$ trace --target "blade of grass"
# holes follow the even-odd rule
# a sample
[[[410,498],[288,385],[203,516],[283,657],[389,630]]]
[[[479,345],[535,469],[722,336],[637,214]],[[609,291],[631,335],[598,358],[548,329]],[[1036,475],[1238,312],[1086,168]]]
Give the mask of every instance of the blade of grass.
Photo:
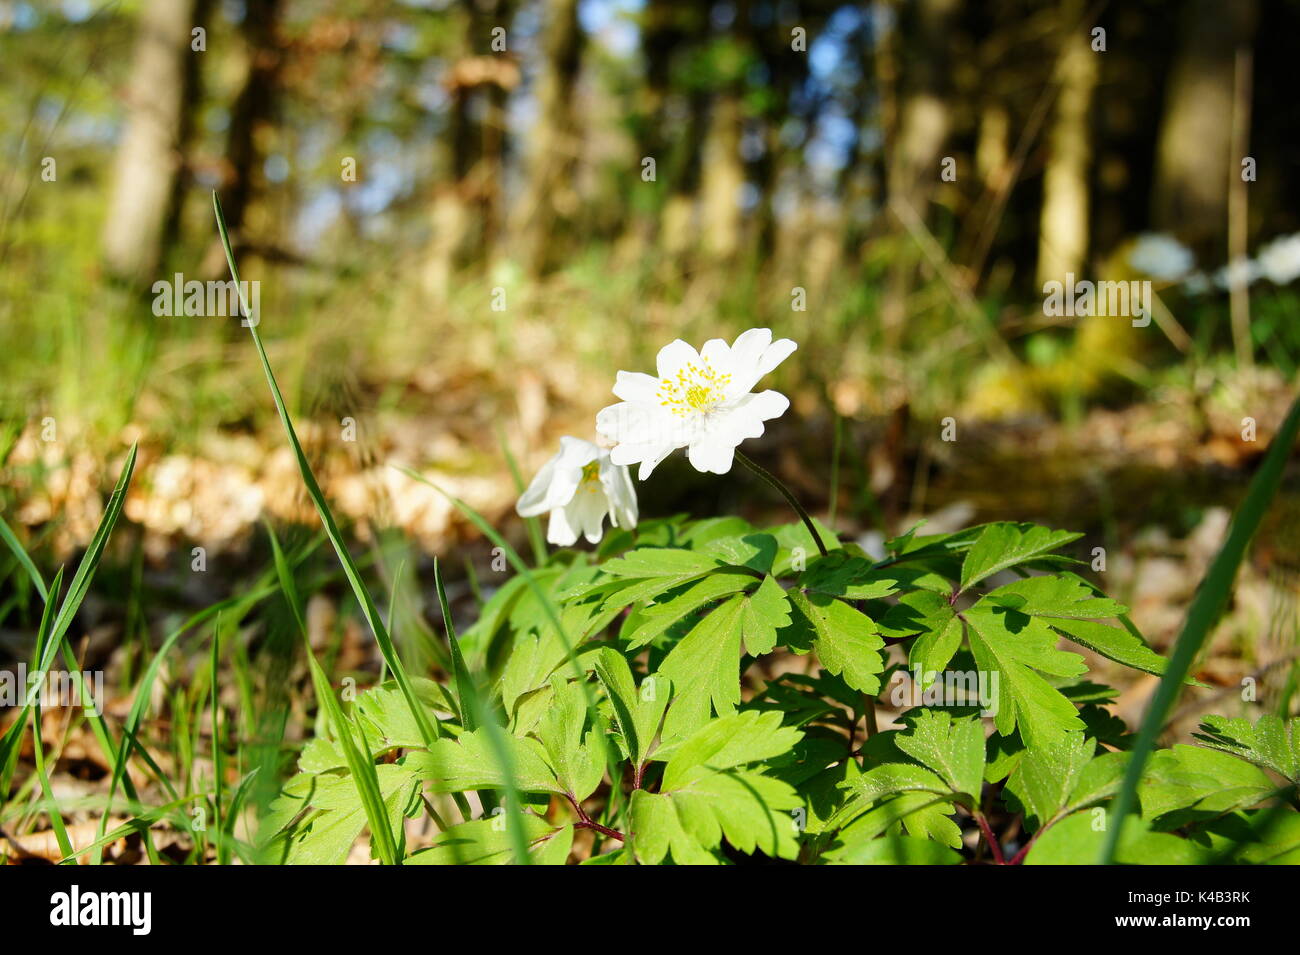
[[[1098,862],[1109,865],[1114,857],[1124,820],[1136,803],[1136,793],[1144,767],[1154,747],[1157,738],[1200,649],[1225,608],[1246,549],[1281,482],[1285,467],[1300,430],[1300,400],[1299,396],[1294,402],[1251,481],[1232,521],[1227,538],[1211,564],[1195,595],[1165,672],[1143,722],[1114,804],[1109,829]]]
[[[272,546],[274,561],[282,590],[298,626],[308,661],[318,705],[324,710],[347,763],[371,831],[376,853],[385,864],[401,864],[381,791],[373,759],[364,755],[353,734],[351,722],[344,715],[326,675],[315,658],[299,604],[293,578],[274,532],[268,525],[267,530]]]
[[[213,628],[210,659],[211,663],[210,702],[211,744],[214,779],[214,819],[219,832],[224,822],[223,810],[223,770],[220,717],[219,688],[218,678],[220,659],[221,616],[218,616]],[[217,846],[218,864],[225,864],[228,860],[223,857],[225,851],[223,842],[219,840]]]
[[[35,586],[43,601],[47,600],[47,593],[46,586],[39,572],[28,554],[12,531],[4,521],[0,521],[0,535],[25,570]]]
[[[152,807],[136,812],[133,818],[93,842],[77,851],[77,855],[101,851],[108,845],[135,832],[139,833],[147,839],[150,826],[179,809],[186,804],[204,797],[206,793],[194,793],[160,806]],[[70,856],[60,860],[60,864],[76,861]]]
[[[459,645],[446,596],[438,559],[434,559],[434,576],[436,593],[440,604],[449,650],[456,699],[462,726],[466,732],[471,732],[476,728],[475,713],[478,707],[477,689],[472,680]]]
[[[467,669],[459,645],[442,581],[439,565],[435,557],[434,572],[436,589],[453,663],[457,702],[461,712],[462,725],[466,731],[471,731],[477,726],[484,728],[506,784],[505,791],[507,816],[506,820],[507,830],[517,864],[526,865],[532,863],[527,851],[527,839],[523,827],[523,808],[521,796],[514,775],[511,757],[502,729],[483,706],[472,678]]]
[[[66,856],[73,854],[73,848],[67,833],[63,818],[57,806],[45,761],[41,722],[42,718],[40,696],[44,689],[38,686],[33,694],[32,721],[34,755],[37,774],[45,797],[44,802],[47,816],[54,831],[61,853]],[[37,638],[38,658],[52,627],[54,602],[47,597]],[[55,596],[61,591],[63,571],[60,567],[51,585]]]
[[[107,541],[119,517],[136,462],[137,447],[133,443],[99,525],[64,597],[38,658],[38,670],[42,673],[48,672],[78,609],[85,597]],[[25,702],[18,717],[4,736],[0,738],[0,800],[7,797],[16,759],[18,743],[24,731],[30,706]],[[11,547],[18,542],[9,534],[5,540]]]
[[[300,444],[258,332],[256,322],[247,322],[248,326],[280,419],[293,451],[304,483],[361,608],[363,614],[375,637],[386,665],[393,675],[425,743],[430,745],[442,734],[435,715],[430,720],[430,713],[419,701],[382,618],[358,570]],[[242,289],[219,199],[214,189],[213,201],[219,234],[236,289]],[[251,314],[240,290],[241,304],[246,315]]]

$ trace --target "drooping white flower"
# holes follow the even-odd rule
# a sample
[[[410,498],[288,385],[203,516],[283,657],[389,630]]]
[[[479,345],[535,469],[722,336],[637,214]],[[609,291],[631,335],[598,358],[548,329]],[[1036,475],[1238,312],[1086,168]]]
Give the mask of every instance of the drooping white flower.
[[[628,529],[636,526],[638,515],[637,500],[627,468],[611,462],[609,452],[588,441],[566,436],[560,439],[561,450],[545,463],[517,503],[516,510],[521,517],[533,517],[550,511],[546,540],[558,546],[568,546],[575,543],[580,532],[592,544],[602,538],[604,518],[609,515],[613,527]]]
[[[725,474],[731,469],[735,448],[745,439],[762,436],[765,421],[781,416],[789,406],[788,398],[772,389],[753,394],[753,387],[798,347],[789,339],[773,341],[770,329],[757,327],[740,334],[730,346],[720,338],[707,341],[699,351],[680,339],[662,348],[657,357],[657,376],[619,370],[613,392],[622,402],[603,409],[597,416],[597,431],[615,443],[610,459],[617,465],[640,464],[638,477],[644,481],[664,458],[677,448],[686,448],[689,461],[698,471]]]
[[[1260,274],[1276,285],[1286,285],[1300,276],[1300,232],[1289,236],[1279,237],[1260,249],[1256,260]]]
[[[1159,281],[1176,281],[1189,273],[1194,265],[1194,254],[1170,235],[1156,233],[1144,233],[1138,237],[1128,254],[1128,264],[1136,270]]]

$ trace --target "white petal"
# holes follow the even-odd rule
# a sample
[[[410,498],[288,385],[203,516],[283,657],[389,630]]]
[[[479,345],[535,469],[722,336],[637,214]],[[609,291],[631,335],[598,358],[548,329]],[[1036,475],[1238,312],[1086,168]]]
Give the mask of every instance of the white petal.
[[[755,394],[750,394],[728,405],[710,417],[707,435],[696,440],[715,440],[734,446],[745,440],[761,437],[765,430],[763,422],[780,416],[789,406],[788,398],[775,391],[770,390]]]
[[[660,379],[675,377],[678,370],[690,363],[699,363],[699,356],[695,349],[683,340],[677,339],[662,348],[657,357],[657,371]]]
[[[582,488],[571,504],[566,508],[567,518],[571,525],[581,528],[584,535],[589,542],[596,543],[602,538],[604,518],[608,512],[608,501],[602,487],[589,485]]]
[[[615,396],[627,402],[653,403],[657,402],[656,394],[660,380],[648,374],[623,371],[618,371],[613,391]]]
[[[779,417],[789,408],[789,399],[779,392],[772,390],[766,390],[751,396],[743,404],[744,410],[758,417],[760,421],[769,420]]]
[[[729,472],[733,462],[735,444],[719,441],[709,437],[702,437],[688,449],[688,460],[697,470],[708,473],[725,474]]]
[[[626,529],[635,528],[638,518],[638,502],[627,467],[615,465],[607,456],[602,459],[600,477],[610,504],[611,523],[616,527]]]
[[[598,458],[601,452],[601,448],[591,442],[569,436],[560,437],[561,450],[558,456],[559,465],[579,470]]]
[[[665,445],[654,450],[640,459],[640,466],[638,472],[638,479],[644,481],[649,478],[654,468],[677,447],[671,445]]]
[[[651,426],[651,421],[655,413],[651,406],[624,401],[602,409],[596,416],[596,427],[599,434],[614,442],[634,442],[642,440],[642,436]]]
[[[733,376],[728,388],[729,397],[736,397],[750,392],[760,379],[775,368],[797,348],[797,344],[788,338],[772,342],[770,329],[750,329],[738,337],[731,350]]]
[[[558,453],[548,460],[539,471],[522,495],[516,505],[516,512],[523,517],[530,517],[539,515],[550,509],[547,505],[546,501],[560,454]]]
[[[550,512],[547,534],[548,542],[560,546],[569,546],[575,543],[577,539],[577,532],[570,523],[567,511],[571,504],[562,507],[557,507]]]
[[[772,333],[770,329],[764,328],[754,328],[741,333],[736,339],[730,349],[732,357],[738,368],[744,369],[751,366],[757,367],[762,354],[772,341]]]
[[[765,375],[771,372],[797,349],[797,343],[789,339],[781,339],[774,342],[765,349],[759,366],[761,374]]]

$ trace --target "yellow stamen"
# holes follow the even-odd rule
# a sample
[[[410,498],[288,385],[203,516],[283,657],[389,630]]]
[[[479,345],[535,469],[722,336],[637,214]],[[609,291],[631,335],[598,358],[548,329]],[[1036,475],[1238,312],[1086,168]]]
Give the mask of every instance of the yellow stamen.
[[[718,374],[706,360],[699,365],[690,362],[677,372],[674,377],[662,379],[657,393],[661,406],[668,408],[673,414],[682,417],[697,413],[709,413],[726,398],[726,387],[732,377],[728,374]]]

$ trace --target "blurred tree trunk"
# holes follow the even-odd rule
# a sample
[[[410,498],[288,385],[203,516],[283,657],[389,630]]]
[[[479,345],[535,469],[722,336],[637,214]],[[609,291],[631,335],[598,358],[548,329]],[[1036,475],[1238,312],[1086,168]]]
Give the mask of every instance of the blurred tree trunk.
[[[1086,24],[1082,23],[1083,0],[1066,0],[1060,11],[1061,48],[1055,64],[1056,100],[1048,136],[1049,154],[1044,174],[1042,207],[1040,217],[1037,281],[1039,285],[1050,280],[1064,281],[1067,272],[1081,277],[1086,263],[1089,235],[1089,175],[1091,163],[1091,106],[1099,71],[1097,57],[1104,54],[1092,51]]]
[[[740,151],[740,143],[743,118],[740,91],[732,86],[720,92],[714,99],[703,156],[703,176],[701,186],[702,238],[705,251],[713,258],[723,260],[732,258],[740,248],[743,222],[743,212],[740,202],[745,173]]]
[[[1235,57],[1238,47],[1249,46],[1254,32],[1257,10],[1256,0],[1237,0],[1229,5],[1214,0],[1192,0],[1183,11],[1180,45],[1171,70],[1157,149],[1152,216],[1154,227],[1203,245],[1222,236],[1226,228],[1229,178],[1242,157],[1231,156],[1231,123]],[[1222,244],[1215,240],[1216,252],[1223,254]]]
[[[704,147],[701,192],[702,236],[704,252],[716,260],[731,260],[741,248],[744,219],[741,193],[746,180],[745,164],[741,152],[741,142],[745,118],[744,96],[747,72],[753,56],[754,41],[751,4],[748,0],[739,0],[735,4],[734,22],[723,53],[718,58],[722,67],[719,87],[714,96],[707,137]]]
[[[885,52],[877,65],[891,87],[896,104],[887,110],[898,128],[886,131],[888,160],[886,169],[888,201],[911,207],[924,222],[930,197],[939,180],[941,152],[949,130],[951,40],[961,8],[961,0],[916,0],[901,11],[898,26],[887,42],[893,48]],[[912,277],[914,256],[895,256],[881,305],[881,320],[887,341],[895,341],[903,323]]]
[[[576,161],[578,138],[572,107],[572,100],[582,58],[583,34],[578,21],[578,0],[546,0],[542,44],[543,59],[537,92],[537,116],[532,135],[527,181],[520,205],[520,240],[521,258],[527,270],[534,275],[543,273],[556,259],[555,236],[576,210],[577,200],[570,174]]]
[[[481,211],[481,254],[485,259],[491,256],[500,238],[504,205],[504,173],[506,157],[506,130],[508,94],[517,83],[518,73],[513,60],[498,60],[498,69],[485,86],[486,108],[481,126],[480,161],[477,192]],[[505,25],[510,19],[513,9],[512,0],[487,0],[484,18],[494,25]]]
[[[642,189],[651,188],[655,191],[649,201],[633,204],[629,233],[627,237],[628,248],[636,257],[657,246],[664,205],[662,198],[668,191],[672,142],[668,135],[668,104],[672,92],[671,71],[673,57],[686,36],[682,21],[690,14],[672,0],[648,0],[644,11],[641,48],[645,63],[645,78],[639,91],[637,140],[639,153],[636,157],[638,184],[645,158],[654,159],[655,178],[652,184],[641,184]]]
[[[701,147],[708,124],[708,96],[701,91],[696,91],[687,97],[686,116],[684,127],[676,142],[672,157],[668,195],[663,207],[660,231],[662,249],[670,259],[675,259],[694,247],[696,230],[693,225],[695,199],[701,179],[702,153]]]
[[[259,134],[273,117],[279,90],[279,74],[282,57],[276,38],[276,31],[282,12],[282,0],[262,0],[245,5],[240,32],[246,46],[247,65],[242,85],[231,108],[226,153],[226,180],[223,191],[223,207],[229,229],[232,233],[242,228],[249,208],[261,186],[259,178],[265,155],[265,143],[259,140]]]
[[[432,207],[433,236],[427,264],[426,282],[430,291],[441,299],[449,294],[453,272],[468,260],[472,219],[467,194],[468,180],[475,163],[478,141],[470,112],[470,105],[475,69],[475,9],[471,2],[458,3],[449,11],[454,59],[442,81],[449,98],[445,147],[447,175],[437,184]]]
[[[102,241],[105,264],[111,275],[137,284],[153,279],[161,262],[164,246],[174,233],[179,205],[183,153],[189,130],[189,118],[198,92],[199,60],[203,53],[191,50],[192,30],[204,24],[209,0],[149,0],[141,8],[126,97],[127,118],[115,158],[112,184]]]

